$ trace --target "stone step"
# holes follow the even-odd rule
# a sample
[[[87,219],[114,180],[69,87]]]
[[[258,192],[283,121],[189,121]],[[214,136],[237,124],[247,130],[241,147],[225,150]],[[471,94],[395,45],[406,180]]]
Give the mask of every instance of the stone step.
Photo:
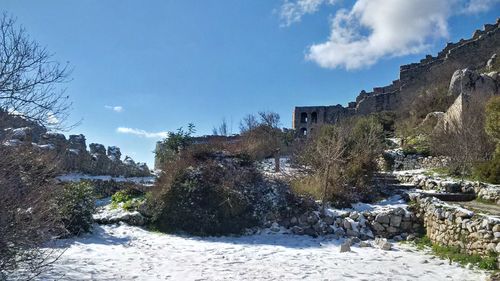
[[[475,199],[477,195],[470,193],[420,193],[425,197],[434,197],[439,199],[443,201],[457,202],[462,201],[471,201]]]

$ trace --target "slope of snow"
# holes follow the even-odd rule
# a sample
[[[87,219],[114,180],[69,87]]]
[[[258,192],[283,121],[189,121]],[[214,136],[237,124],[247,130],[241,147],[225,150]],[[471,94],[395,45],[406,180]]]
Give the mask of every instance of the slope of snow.
[[[486,280],[486,273],[469,270],[415,251],[409,246],[397,245],[395,250],[385,251],[379,249],[352,247],[352,252],[344,253],[339,252],[341,240],[331,240],[284,234],[271,234],[267,233],[238,237],[212,237],[206,238],[169,235],[151,232],[124,224],[116,226],[96,226],[94,233],[78,238],[59,241],[59,247],[68,248],[64,254],[51,271],[39,276],[37,280],[223,280],[435,280]]]

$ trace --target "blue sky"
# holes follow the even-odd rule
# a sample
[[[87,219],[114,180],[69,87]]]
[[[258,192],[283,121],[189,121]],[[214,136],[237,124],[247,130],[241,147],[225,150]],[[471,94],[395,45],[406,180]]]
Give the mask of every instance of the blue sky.
[[[408,0],[373,0],[371,7],[366,0],[300,0],[296,1],[266,0],[185,0],[147,1],[99,0],[77,1],[51,0],[42,1],[0,0],[2,9],[16,17],[32,37],[48,48],[61,63],[68,61],[73,69],[70,82],[65,85],[73,102],[72,121],[83,119],[83,123],[69,133],[85,133],[87,141],[120,146],[123,154],[132,156],[136,160],[152,164],[154,144],[167,131],[171,131],[192,122],[200,135],[209,133],[224,118],[231,124],[233,133],[237,133],[239,120],[246,114],[264,110],[276,111],[281,115],[283,127],[291,127],[293,106],[344,104],[354,99],[361,90],[385,85],[398,78],[399,65],[417,61],[427,54],[436,54],[447,42],[470,37],[473,31],[486,23],[494,23],[500,14],[500,5],[498,0]],[[418,5],[404,7],[403,2]]]

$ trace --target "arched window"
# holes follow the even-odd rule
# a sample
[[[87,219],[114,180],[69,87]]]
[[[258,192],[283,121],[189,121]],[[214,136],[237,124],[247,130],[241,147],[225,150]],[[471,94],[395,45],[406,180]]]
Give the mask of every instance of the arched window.
[[[308,117],[306,112],[302,112],[304,113],[301,113],[301,117],[300,120],[301,118],[301,123],[307,123],[308,121]]]
[[[303,136],[307,136],[307,129],[305,128],[301,128],[300,131],[300,135]]]
[[[313,123],[317,123],[317,112],[313,112],[311,115],[311,122]]]

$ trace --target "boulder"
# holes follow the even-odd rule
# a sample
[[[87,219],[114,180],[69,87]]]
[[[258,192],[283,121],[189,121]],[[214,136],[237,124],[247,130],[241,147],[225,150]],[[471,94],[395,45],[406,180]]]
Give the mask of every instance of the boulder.
[[[348,241],[346,240],[345,242],[341,244],[340,251],[340,253],[346,252],[350,252],[351,251],[350,246],[350,241]]]
[[[457,70],[453,75],[451,80],[448,94],[452,96],[457,97],[461,94],[470,95],[474,95],[489,96],[497,94],[498,89],[495,80],[489,76],[469,69],[465,69],[461,70]]]
[[[108,146],[107,153],[108,157],[113,161],[119,161],[121,157],[121,152],[119,147],[113,146]]]
[[[382,238],[376,238],[374,242],[377,247],[383,250],[391,250],[392,246],[392,244],[391,243],[386,240],[388,239]]]
[[[89,146],[90,150],[90,154],[95,155],[95,154],[106,155],[106,150],[104,146],[104,145],[96,143],[91,143]]]

